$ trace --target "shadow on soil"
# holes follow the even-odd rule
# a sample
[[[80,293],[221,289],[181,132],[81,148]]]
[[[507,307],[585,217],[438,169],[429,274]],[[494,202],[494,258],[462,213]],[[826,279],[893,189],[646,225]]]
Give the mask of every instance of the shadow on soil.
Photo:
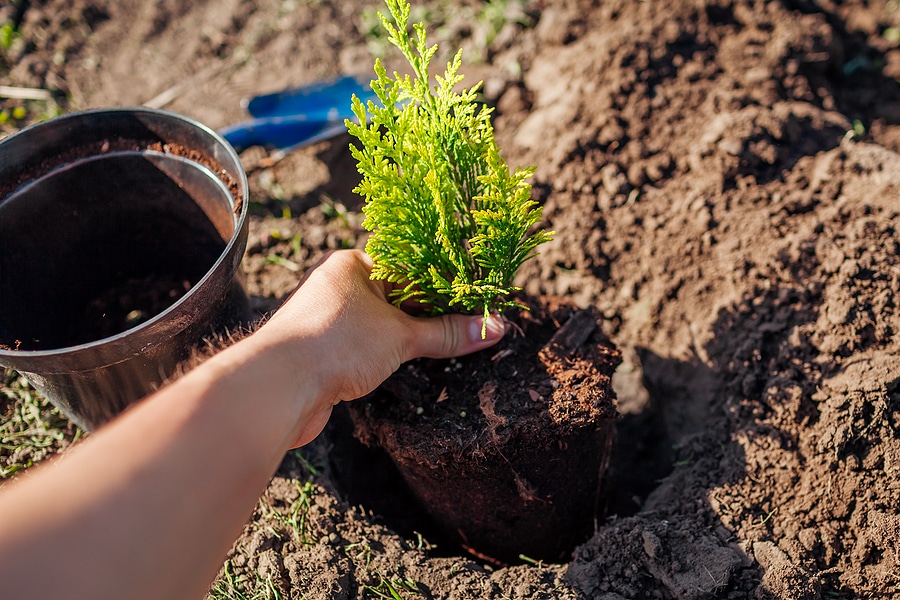
[[[387,453],[380,448],[366,446],[354,438],[352,421],[344,403],[335,407],[325,432],[331,447],[328,455],[334,484],[346,501],[352,506],[360,506],[378,522],[386,526],[407,539],[415,539],[420,534],[435,549],[430,553],[434,556],[452,556],[466,554],[463,549],[449,542],[420,506]]]
[[[632,598],[634,590],[655,590],[663,598],[748,597],[774,586],[784,591],[788,582],[777,579],[789,571],[798,577],[789,583],[791,598],[817,597],[819,582],[788,565],[783,565],[771,526],[765,519],[756,524],[760,550],[769,562],[766,572],[735,543],[747,533],[731,530],[735,523],[755,522],[770,508],[764,495],[741,500],[738,513],[728,520],[712,506],[710,498],[744,493],[740,483],[761,473],[750,473],[745,445],[736,441],[767,439],[790,450],[800,429],[782,430],[766,417],[776,411],[794,410],[797,424],[816,422],[806,402],[787,407],[788,397],[778,394],[778,386],[800,386],[806,398],[814,391],[818,377],[795,366],[812,358],[814,350],[797,329],[818,319],[820,296],[814,289],[784,285],[752,290],[738,305],[720,311],[712,327],[713,338],[688,359],[664,357],[644,348],[636,350],[647,398],[631,404],[642,408],[624,417],[621,425],[619,455],[613,469],[624,490],[611,503],[611,515],[588,543],[578,548],[567,570],[566,580],[589,599],[613,593]],[[629,396],[621,398],[624,410],[629,408]],[[651,482],[647,474],[658,474],[660,479]],[[632,499],[621,494],[637,491]]]
[[[823,14],[834,33],[831,51],[832,60],[826,63],[811,61],[801,63],[801,73],[808,78],[813,89],[823,88],[829,90],[834,96],[837,111],[853,119],[859,119],[868,131],[874,121],[883,120],[886,124],[895,125],[900,124],[900,83],[896,78],[885,75],[884,68],[888,61],[885,51],[870,44],[865,32],[850,29],[846,20],[836,11],[825,10],[816,0],[793,0],[785,4],[807,14]]]

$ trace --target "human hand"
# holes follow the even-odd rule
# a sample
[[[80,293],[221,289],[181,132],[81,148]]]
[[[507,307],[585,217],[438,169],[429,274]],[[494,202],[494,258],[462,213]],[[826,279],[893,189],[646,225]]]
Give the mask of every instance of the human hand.
[[[356,399],[372,391],[403,363],[417,357],[447,358],[466,354],[492,346],[504,335],[504,323],[499,317],[491,316],[488,320],[485,339],[481,337],[483,317],[456,314],[430,318],[413,317],[387,302],[390,284],[368,278],[373,263],[368,255],[358,249],[330,253],[310,271],[292,295],[256,335],[293,340],[295,352],[281,354],[282,360],[293,361],[293,369],[314,380],[296,381],[300,387],[317,386],[319,400],[308,422],[301,428],[295,445],[302,445],[314,439],[324,427],[334,405],[343,400]],[[301,368],[297,361],[313,361],[307,368]]]

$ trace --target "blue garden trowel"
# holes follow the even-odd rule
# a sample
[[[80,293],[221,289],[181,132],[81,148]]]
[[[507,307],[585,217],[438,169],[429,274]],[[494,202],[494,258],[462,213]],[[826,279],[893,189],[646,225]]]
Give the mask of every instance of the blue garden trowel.
[[[275,93],[255,97],[245,101],[245,108],[253,119],[221,129],[219,133],[239,152],[251,146],[261,146],[276,150],[283,155],[307,145],[339,135],[347,131],[344,120],[354,118],[351,108],[351,97],[354,93],[364,102],[378,99],[367,83],[350,76],[346,76],[334,80],[316,83]]]

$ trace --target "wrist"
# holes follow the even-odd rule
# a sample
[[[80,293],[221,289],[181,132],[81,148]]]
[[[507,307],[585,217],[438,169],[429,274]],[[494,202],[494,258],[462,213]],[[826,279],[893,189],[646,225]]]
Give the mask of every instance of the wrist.
[[[230,371],[243,373],[248,389],[245,397],[252,405],[247,410],[270,410],[278,414],[278,433],[284,433],[288,444],[292,444],[298,433],[323,407],[331,405],[325,378],[320,367],[324,358],[310,351],[316,347],[310,334],[286,333],[284,328],[267,325],[235,345],[228,356],[223,356],[223,366]]]

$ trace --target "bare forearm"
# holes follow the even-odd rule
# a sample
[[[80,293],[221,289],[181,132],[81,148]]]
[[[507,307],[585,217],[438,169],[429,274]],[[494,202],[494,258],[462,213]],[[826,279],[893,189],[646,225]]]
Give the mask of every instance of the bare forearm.
[[[343,251],[322,262],[264,327],[120,417],[61,460],[0,491],[0,589],[4,598],[127,598],[169,599],[201,597],[288,447],[309,442],[323,428],[334,402],[354,399],[371,391],[403,362],[418,356],[451,357],[482,349],[495,343],[503,334],[502,322],[494,319],[481,337],[482,317],[455,315],[434,319],[415,319],[387,303],[385,285],[369,280],[371,261],[362,251]]]
[[[314,388],[308,401],[296,397],[296,377],[250,340],[228,351],[124,415],[118,423],[98,433],[55,465],[21,483],[15,494],[0,494],[0,561],[4,591],[13,597],[158,598],[201,598],[282,457],[296,437],[305,407],[313,406]],[[32,571],[53,565],[55,578],[36,576]],[[265,382],[265,392],[259,391],[260,382]]]

